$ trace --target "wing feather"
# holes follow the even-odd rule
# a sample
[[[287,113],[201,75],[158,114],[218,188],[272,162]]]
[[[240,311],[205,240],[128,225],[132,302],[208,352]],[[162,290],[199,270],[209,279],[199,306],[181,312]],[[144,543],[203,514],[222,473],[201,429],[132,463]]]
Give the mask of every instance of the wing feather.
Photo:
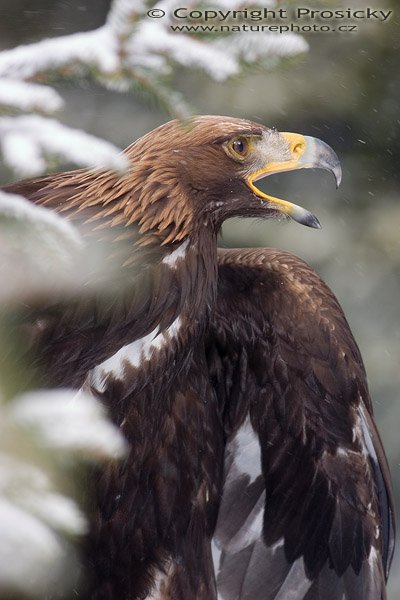
[[[393,505],[389,472],[381,442],[374,423],[362,359],[342,311],[331,291],[306,264],[292,255],[274,250],[238,250],[220,252],[218,309],[209,336],[208,353],[210,374],[223,411],[227,439],[223,493],[215,535],[215,544],[219,552],[218,588],[221,599],[359,600],[381,600],[385,598],[385,584],[393,551],[394,530]],[[237,443],[247,437],[248,444]]]

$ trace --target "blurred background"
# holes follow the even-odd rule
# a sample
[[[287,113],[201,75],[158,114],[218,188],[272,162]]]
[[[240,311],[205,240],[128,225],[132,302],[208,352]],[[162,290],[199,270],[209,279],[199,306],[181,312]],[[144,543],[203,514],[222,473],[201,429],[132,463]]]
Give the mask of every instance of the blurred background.
[[[374,9],[394,9],[394,16],[385,23],[361,22],[357,34],[304,34],[311,50],[293,59],[286,59],[276,68],[269,70],[254,68],[246,74],[223,83],[214,82],[201,73],[182,68],[174,76],[174,86],[183,92],[196,113],[219,114],[248,118],[283,131],[295,131],[322,138],[336,150],[343,165],[343,183],[337,192],[329,174],[306,171],[274,176],[263,183],[265,191],[304,206],[317,215],[322,225],[322,231],[312,230],[291,222],[231,221],[225,224],[221,237],[221,246],[272,246],[291,251],[305,259],[321,274],[337,295],[360,347],[366,366],[377,419],[391,467],[396,496],[400,498],[400,208],[400,124],[399,103],[400,81],[400,8],[393,2],[374,1]],[[148,98],[108,91],[94,83],[61,81],[57,85],[67,103],[59,117],[62,122],[100,136],[122,147],[170,118]],[[109,0],[0,0],[0,50],[49,37],[92,29],[103,24],[110,5]],[[400,552],[397,552],[392,570],[389,598],[396,600],[400,592]],[[12,173],[3,168],[0,174],[2,184],[13,180]],[[365,8],[362,3],[352,0],[343,7]]]

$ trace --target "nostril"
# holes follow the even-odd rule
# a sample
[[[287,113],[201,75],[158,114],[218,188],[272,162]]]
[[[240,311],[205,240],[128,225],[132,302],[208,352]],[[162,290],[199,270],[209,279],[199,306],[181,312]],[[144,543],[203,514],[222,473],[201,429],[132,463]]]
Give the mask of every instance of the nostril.
[[[300,142],[295,144],[292,151],[295,156],[297,156],[299,155],[303,152],[305,148],[305,144]]]

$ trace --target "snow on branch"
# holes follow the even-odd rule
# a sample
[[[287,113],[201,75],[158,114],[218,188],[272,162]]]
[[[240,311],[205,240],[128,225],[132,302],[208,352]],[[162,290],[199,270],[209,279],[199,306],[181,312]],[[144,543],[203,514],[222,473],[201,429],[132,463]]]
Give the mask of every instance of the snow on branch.
[[[49,82],[54,76],[73,77],[92,77],[106,87],[121,91],[128,91],[140,88],[147,91],[177,117],[186,117],[191,112],[182,98],[165,81],[165,77],[180,66],[199,69],[219,82],[241,73],[244,66],[258,61],[271,65],[281,57],[290,56],[306,51],[308,46],[301,36],[289,33],[279,35],[265,32],[221,35],[216,31],[205,36],[203,31],[178,31],[171,28],[177,24],[172,15],[177,2],[167,0],[151,3],[140,0],[113,0],[105,25],[95,30],[50,39],[0,52],[0,113],[12,115],[15,111],[53,113],[62,107],[62,99],[54,89],[33,82]],[[19,174],[29,176],[45,171],[48,157],[55,154],[64,160],[84,165],[93,164],[115,169],[122,168],[115,149],[91,138],[93,143],[81,133],[68,133],[67,127],[56,131],[56,122],[18,119],[1,120],[0,134],[6,138],[1,144],[4,161]],[[244,9],[247,5],[241,1],[216,0],[214,8],[227,11]],[[198,0],[188,0],[185,6],[188,12],[207,8],[206,4]],[[254,0],[250,6],[274,7],[278,5],[277,0]],[[147,14],[149,7],[166,12],[163,18],[151,19]]]
[[[107,282],[108,272],[104,266],[107,255],[112,251],[106,242],[100,248],[96,245],[88,243],[81,235],[79,222],[73,224],[61,215],[47,208],[32,203],[21,196],[0,190],[0,264],[1,274],[0,299],[0,325],[2,312],[20,302],[31,303],[46,296],[48,302],[59,302],[60,298],[66,299],[78,296],[91,295],[103,290],[102,285],[98,286],[94,283],[88,283],[96,272],[102,273],[102,282]],[[121,280],[122,287],[126,284],[125,280]]]
[[[127,448],[127,444],[118,428],[108,420],[104,406],[94,397],[82,391],[73,393],[69,390],[55,390],[50,393],[36,392],[31,392],[20,397],[10,408],[10,414],[14,423],[35,435],[42,447],[63,453],[68,452],[82,460],[117,459],[123,456]]]
[[[214,79],[221,81],[239,72],[239,65],[235,57],[230,55],[226,50],[223,43],[218,47],[206,40],[198,39],[187,36],[182,36],[160,27],[158,23],[149,21],[142,23],[128,45],[128,53],[130,64],[134,68],[139,61],[144,62],[145,57],[153,55],[160,57],[164,56],[181,65],[201,69]],[[170,69],[166,59],[161,67],[166,71]]]
[[[42,40],[36,43],[20,46],[14,49],[4,51],[0,53],[0,77],[8,77],[24,79],[31,79],[38,75],[60,71],[62,74],[71,76],[83,74],[90,68],[95,68],[104,73],[110,73],[118,69],[119,63],[116,40],[109,29],[104,27],[97,30]]]
[[[45,118],[37,115],[28,115],[16,117],[0,117],[0,145],[3,156],[7,164],[22,176],[31,176],[39,174],[45,170],[45,159],[46,155],[60,156],[70,162],[90,167],[100,166],[108,169],[122,171],[128,167],[128,160],[117,147],[108,142],[95,137],[82,131],[69,128],[52,119]]]
[[[52,88],[47,86],[24,82],[17,79],[11,79],[3,78],[0,82],[0,105],[7,107],[14,108],[26,112],[30,111],[47,112],[52,113],[62,108],[64,103],[60,95]]]
[[[33,204],[21,196],[0,191],[0,262],[2,277],[2,285],[0,289],[0,309],[7,305],[13,305],[17,301],[25,301],[44,293],[49,297],[57,293],[73,293],[79,286],[84,277],[83,271],[87,268],[81,256],[87,257],[82,239],[77,229],[70,223],[52,211]]]
[[[216,40],[213,44],[216,49],[222,48],[225,51],[229,50],[230,55],[236,59],[241,60],[250,65],[258,61],[276,61],[284,57],[294,56],[308,50],[307,42],[301,37],[296,35],[284,35],[276,33],[271,33],[268,35],[262,32],[242,32],[240,33],[235,33],[223,40],[222,39]]]
[[[41,206],[33,204],[23,197],[16,194],[0,191],[0,224],[6,223],[8,227],[14,221],[18,223],[19,229],[23,226],[30,231],[37,230],[38,235],[44,240],[50,232],[57,241],[60,247],[62,242],[70,253],[74,246],[80,247],[82,243],[81,238],[76,228],[69,222],[56,213]]]
[[[79,584],[77,554],[69,539],[82,536],[88,529],[87,521],[76,499],[77,494],[76,482],[71,486],[71,471],[81,472],[82,461],[114,460],[122,458],[126,452],[126,444],[118,428],[107,419],[103,408],[95,398],[81,392],[78,400],[75,390],[44,390],[28,393],[5,404],[0,395],[0,556],[0,597],[69,597],[73,589]]]
[[[146,9],[146,3],[141,0],[113,0],[111,7],[106,20],[106,27],[112,31],[116,37],[122,38],[131,34],[133,25],[141,18]]]

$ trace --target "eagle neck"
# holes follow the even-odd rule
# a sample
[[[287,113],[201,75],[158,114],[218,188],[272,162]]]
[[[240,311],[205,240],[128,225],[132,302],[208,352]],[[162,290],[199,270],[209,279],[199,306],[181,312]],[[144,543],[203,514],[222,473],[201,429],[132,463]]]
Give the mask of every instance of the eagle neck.
[[[117,331],[113,327],[107,328],[113,333],[112,337],[113,345],[118,338],[118,347],[113,346],[113,353],[105,355],[90,373],[87,381],[91,387],[99,392],[104,392],[117,380],[131,391],[148,380],[150,371],[153,381],[163,382],[170,373],[181,373],[190,367],[190,358],[202,340],[215,304],[217,285],[217,250],[216,239],[211,235],[204,235],[193,239],[188,238],[179,244],[166,248],[162,258],[150,271],[145,269],[144,274],[151,275],[148,284],[144,280],[137,282],[136,290],[138,294],[132,301],[127,317],[121,322],[117,319]],[[132,377],[127,376],[127,367],[133,368]],[[169,369],[173,362],[174,370]],[[106,348],[112,347],[107,343]]]
[[[164,256],[161,265],[167,272],[167,277],[169,277],[172,290],[176,290],[176,309],[175,316],[185,318],[188,332],[191,334],[196,330],[204,328],[209,319],[210,314],[215,304],[217,287],[217,246],[215,234],[207,229],[200,235],[189,237],[173,250]]]

